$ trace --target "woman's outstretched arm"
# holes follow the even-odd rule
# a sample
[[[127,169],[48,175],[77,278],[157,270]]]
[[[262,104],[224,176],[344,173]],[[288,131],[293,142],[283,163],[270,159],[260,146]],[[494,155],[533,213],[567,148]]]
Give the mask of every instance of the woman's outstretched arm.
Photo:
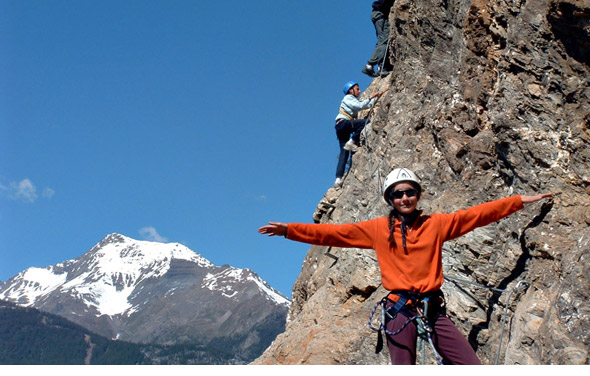
[[[299,223],[291,223],[269,222],[269,224],[261,227],[257,230],[261,234],[271,236],[284,236],[291,240],[309,244],[325,246],[332,246],[344,248],[373,248],[375,235],[375,227],[378,226],[377,220],[370,220],[356,223],[337,224]]]

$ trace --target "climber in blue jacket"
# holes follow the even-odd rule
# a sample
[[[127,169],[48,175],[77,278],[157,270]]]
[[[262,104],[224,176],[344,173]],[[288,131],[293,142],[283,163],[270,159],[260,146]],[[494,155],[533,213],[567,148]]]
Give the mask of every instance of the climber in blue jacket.
[[[370,108],[382,94],[389,89],[374,93],[368,98],[364,100],[359,100],[360,94],[360,88],[357,82],[353,81],[349,81],[344,86],[343,91],[345,95],[341,103],[338,114],[335,119],[336,123],[335,126],[336,133],[339,143],[340,151],[336,174],[336,180],[334,186],[339,188],[342,184],[342,178],[344,174],[346,165],[351,151],[355,152],[360,140],[360,134],[369,120],[367,119],[358,119],[358,113],[363,110]]]

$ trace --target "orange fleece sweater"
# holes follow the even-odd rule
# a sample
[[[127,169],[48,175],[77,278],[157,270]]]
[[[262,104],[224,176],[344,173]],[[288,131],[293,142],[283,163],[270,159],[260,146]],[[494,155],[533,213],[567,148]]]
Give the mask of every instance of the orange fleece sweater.
[[[343,224],[311,224],[289,223],[287,238],[293,240],[310,244],[326,246],[371,249],[375,249],[380,268],[383,286],[389,290],[401,290],[422,293],[438,290],[443,285],[442,248],[444,242],[458,237],[477,228],[497,221],[523,208],[520,195],[486,203],[449,214],[420,215],[406,233],[407,252],[402,245],[400,222],[396,220],[394,234],[396,248],[388,242],[389,232],[387,216],[357,223]]]

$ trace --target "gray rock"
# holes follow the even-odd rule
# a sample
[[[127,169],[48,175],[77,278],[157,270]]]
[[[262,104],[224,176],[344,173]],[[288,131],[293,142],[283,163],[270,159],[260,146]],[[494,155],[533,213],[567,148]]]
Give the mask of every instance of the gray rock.
[[[555,198],[531,205],[504,220],[475,231],[444,246],[444,275],[503,290],[496,292],[473,285],[448,280],[442,287],[447,297],[450,317],[467,337],[484,364],[520,364],[589,364],[590,339],[590,36],[590,2],[577,0],[455,1],[397,0],[392,8],[390,59],[395,68],[387,78],[376,78],[367,93],[389,88],[372,113],[362,147],[353,157],[353,165],[341,188],[328,190],[311,218],[317,223],[345,223],[386,215],[388,211],[381,197],[382,180],[392,168],[403,166],[413,169],[422,179],[426,190],[419,205],[427,212],[450,212],[490,200],[516,194],[555,193]],[[385,295],[372,250],[313,247],[309,251],[294,289],[287,328],[255,363],[262,364],[388,364],[387,350],[374,355],[375,335],[366,324],[373,305]]]

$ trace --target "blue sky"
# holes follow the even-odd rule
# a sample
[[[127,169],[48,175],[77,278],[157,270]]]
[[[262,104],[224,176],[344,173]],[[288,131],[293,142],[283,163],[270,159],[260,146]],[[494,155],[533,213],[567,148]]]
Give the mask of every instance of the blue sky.
[[[42,267],[80,256],[109,233],[117,232],[132,238],[182,243],[214,262],[252,270],[289,297],[309,245],[259,235],[256,229],[269,221],[310,222],[317,204],[334,180],[338,147],[333,126],[345,81],[358,80],[363,91],[371,81],[360,72],[377,41],[370,19],[371,1],[104,1],[0,1],[0,280],[4,281],[30,266]]]

